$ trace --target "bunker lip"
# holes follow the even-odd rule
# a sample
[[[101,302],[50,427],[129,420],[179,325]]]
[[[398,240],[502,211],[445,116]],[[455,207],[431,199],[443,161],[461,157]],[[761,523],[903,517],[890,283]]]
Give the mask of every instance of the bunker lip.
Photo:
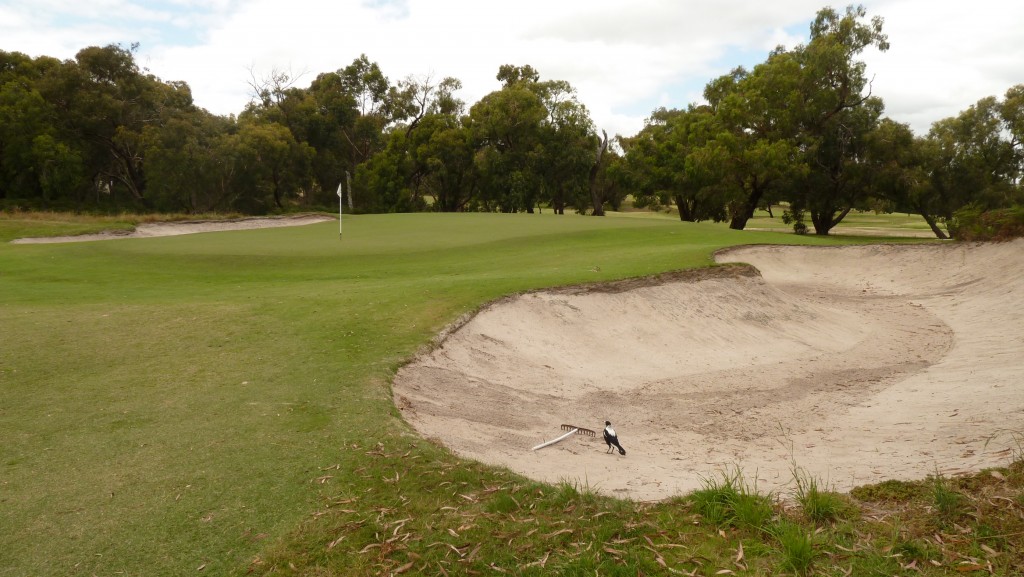
[[[140,224],[135,231],[113,231],[100,233],[69,236],[24,238],[12,240],[11,244],[29,244],[82,242],[130,238],[141,238],[171,236],[207,232],[215,232],[235,230],[245,230],[289,226],[299,226],[334,220],[334,218],[326,215],[305,214],[299,215],[276,217],[252,217],[214,221],[207,220],[199,221],[184,221],[149,223]]]
[[[409,423],[425,437],[437,439],[461,456],[504,467],[541,481],[577,481],[601,492],[641,500],[659,500],[700,488],[705,480],[738,469],[760,491],[791,491],[794,469],[801,469],[837,491],[889,479],[918,479],[934,473],[953,475],[1009,463],[1016,445],[1005,424],[1024,422],[1024,391],[1016,380],[1024,364],[1024,319],[1015,306],[1024,292],[1024,279],[1016,273],[1024,262],[1024,241],[999,244],[876,245],[857,247],[739,247],[720,252],[715,259],[730,266],[516,295],[492,303],[445,334],[435,348],[402,367],[394,381],[394,401]],[[558,436],[563,422],[600,430],[605,420],[613,422],[628,456],[606,455],[603,441],[575,436],[535,452],[529,448]]]

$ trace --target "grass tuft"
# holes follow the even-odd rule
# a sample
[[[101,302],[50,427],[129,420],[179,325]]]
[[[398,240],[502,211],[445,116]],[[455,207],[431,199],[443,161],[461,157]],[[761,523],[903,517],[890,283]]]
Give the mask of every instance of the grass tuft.
[[[821,489],[818,479],[806,471],[800,468],[793,468],[793,476],[796,487],[795,496],[805,514],[812,522],[817,523],[833,522],[843,517],[849,510],[848,505],[840,495],[834,492]]]
[[[718,527],[734,526],[763,531],[774,514],[771,499],[757,493],[756,488],[747,485],[739,468],[722,471],[719,478],[711,477],[702,480],[703,488],[692,493],[689,499],[695,510],[703,517],[705,521]]]
[[[805,527],[790,521],[782,521],[773,529],[772,533],[777,542],[781,556],[781,565],[784,570],[790,570],[800,575],[805,575],[810,571],[816,555],[812,534]]]

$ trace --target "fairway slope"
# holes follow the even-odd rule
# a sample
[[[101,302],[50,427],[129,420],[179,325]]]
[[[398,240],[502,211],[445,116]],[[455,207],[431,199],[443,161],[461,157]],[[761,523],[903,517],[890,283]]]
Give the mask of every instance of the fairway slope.
[[[407,420],[424,436],[437,439],[462,456],[504,466],[538,480],[579,482],[603,493],[644,500],[665,498],[702,487],[702,480],[739,467],[758,490],[787,490],[795,465],[839,490],[887,479],[915,479],[939,472],[947,476],[1009,462],[1016,442],[1009,428],[1024,421],[1024,391],[1018,379],[1024,368],[1024,319],[1019,304],[1024,293],[1024,241],[1010,243],[845,247],[746,247],[719,253],[717,261],[752,264],[619,284],[529,293],[493,303],[445,338],[439,347],[403,368],[394,380],[395,401]],[[628,455],[606,454],[602,439],[578,436],[535,452],[531,447],[560,435],[562,423],[600,430],[607,419],[611,420]]]

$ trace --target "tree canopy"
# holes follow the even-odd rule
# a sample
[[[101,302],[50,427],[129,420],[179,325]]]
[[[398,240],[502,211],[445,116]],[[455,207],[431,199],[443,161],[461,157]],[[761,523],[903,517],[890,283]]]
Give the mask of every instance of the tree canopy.
[[[883,98],[873,93],[871,77],[860,57],[866,49],[888,50],[881,16],[869,17],[861,5],[839,10],[822,8],[811,21],[807,42],[791,48],[779,46],[751,69],[740,67],[707,83],[701,102],[654,110],[639,133],[607,139],[568,81],[546,78],[531,65],[499,65],[495,78],[501,87],[468,105],[458,97],[459,79],[409,76],[394,82],[365,53],[338,70],[319,74],[304,88],[288,73],[275,70],[260,79],[253,73],[251,100],[237,116],[217,116],[195,105],[187,83],[157,79],[135,61],[136,46],[85,47],[67,61],[0,51],[0,205],[81,210],[237,211],[251,214],[332,206],[339,186],[352,210],[364,212],[422,211],[571,211],[601,215],[631,197],[635,207],[675,206],[683,221],[725,221],[742,230],[757,209],[784,203],[787,217],[800,230],[808,218],[817,234],[827,234],[854,208],[919,212],[938,235],[960,209],[992,210],[1021,204],[1024,161],[1024,85],[1013,86],[1001,97],[984,97],[954,117],[938,120],[926,135],[915,135],[908,126],[886,118]]]

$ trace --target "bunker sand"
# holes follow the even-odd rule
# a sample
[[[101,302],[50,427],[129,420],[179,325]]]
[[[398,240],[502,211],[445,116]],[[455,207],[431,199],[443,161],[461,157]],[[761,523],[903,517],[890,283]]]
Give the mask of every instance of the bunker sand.
[[[13,244],[32,244],[82,242],[130,238],[143,238],[172,236],[201,233],[308,225],[336,219],[328,216],[311,214],[279,217],[254,217],[215,221],[188,221],[145,223],[138,225],[134,231],[108,232],[70,236],[20,238],[10,242]]]
[[[425,437],[436,439],[461,456],[504,467],[541,481],[577,483],[607,494],[639,500],[659,500],[700,488],[704,480],[738,468],[759,491],[791,491],[794,465],[839,491],[888,479],[919,479],[931,474],[954,475],[1009,463],[1018,451],[1024,417],[1024,240],[1010,243],[847,247],[744,247],[718,253],[719,263],[748,263],[604,285],[523,294],[493,303],[445,336],[437,347],[400,370],[394,382],[394,400],[406,419]],[[628,455],[606,454],[602,440],[576,436],[534,453],[530,447],[559,435],[562,422],[600,430],[605,420],[611,420]]]

